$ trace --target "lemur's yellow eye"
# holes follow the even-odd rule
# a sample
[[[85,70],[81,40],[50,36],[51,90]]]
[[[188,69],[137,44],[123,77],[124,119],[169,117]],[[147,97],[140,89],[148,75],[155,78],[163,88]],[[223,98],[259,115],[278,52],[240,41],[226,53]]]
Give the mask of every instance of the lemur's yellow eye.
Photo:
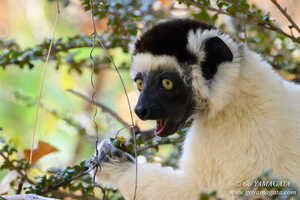
[[[140,79],[138,79],[135,81],[138,89],[140,91],[144,88],[144,84],[142,80]]]
[[[173,82],[171,80],[167,79],[163,79],[162,81],[162,85],[165,89],[170,90],[173,88]]]

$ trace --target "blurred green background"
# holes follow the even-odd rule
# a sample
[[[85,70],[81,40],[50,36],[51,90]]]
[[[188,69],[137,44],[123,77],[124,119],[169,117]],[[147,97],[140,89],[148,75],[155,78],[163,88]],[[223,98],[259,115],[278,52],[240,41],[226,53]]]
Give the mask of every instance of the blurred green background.
[[[48,155],[41,159],[38,164],[40,168],[46,168],[54,166],[63,166],[72,164],[78,161],[91,156],[94,151],[94,138],[82,137],[77,129],[69,125],[63,120],[53,115],[50,111],[54,111],[67,118],[71,118],[89,131],[90,136],[95,136],[92,118],[95,109],[88,103],[66,91],[68,89],[73,89],[91,97],[93,90],[91,84],[91,69],[84,68],[81,74],[75,71],[69,71],[66,66],[60,66],[59,72],[55,68],[54,63],[50,61],[47,69],[46,80],[42,100],[43,107],[40,111],[38,119],[37,134],[34,141],[43,140],[58,148],[59,152]],[[35,104],[27,105],[35,101],[39,93],[42,69],[45,64],[41,61],[35,61],[33,70],[26,67],[22,69],[10,66],[5,69],[0,68],[0,125],[3,129],[0,133],[12,144],[16,145],[21,152],[26,148],[30,148],[36,109]],[[24,48],[33,46],[42,42],[44,38],[50,38],[53,30],[55,15],[55,4],[47,1],[20,1],[2,0],[0,6],[0,34],[7,39],[13,39]],[[101,102],[114,110],[118,110],[125,121],[129,121],[128,110],[122,89],[116,73],[111,69],[104,70],[100,75],[94,74],[97,96],[96,100]],[[92,33],[90,15],[84,12],[79,2],[74,2],[68,7],[62,11],[56,31],[56,38],[85,33]],[[112,136],[123,126],[98,108],[96,119],[99,124],[99,134],[101,138]],[[125,62],[129,65],[130,57],[119,48],[110,51],[114,57],[117,64]],[[122,74],[130,96],[134,99],[136,95],[130,79],[129,72],[124,70]],[[88,58],[91,48],[76,49],[75,59]],[[96,56],[100,54],[99,48],[94,51]],[[128,135],[126,129],[120,134]],[[101,31],[101,23],[97,28]],[[27,97],[26,101],[21,97]]]

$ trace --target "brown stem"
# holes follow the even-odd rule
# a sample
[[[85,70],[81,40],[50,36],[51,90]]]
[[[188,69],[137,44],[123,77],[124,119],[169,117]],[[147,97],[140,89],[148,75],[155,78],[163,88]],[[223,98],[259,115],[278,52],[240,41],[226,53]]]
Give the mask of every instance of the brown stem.
[[[92,86],[91,92],[90,90],[91,94],[90,96],[93,96],[94,100],[95,98],[96,100],[100,93],[101,95],[101,91],[103,84],[104,74],[104,70],[101,69],[103,69],[101,65],[99,68],[100,69],[98,73],[97,74],[96,81],[94,82],[97,82],[92,84],[94,85],[95,83],[95,87],[93,88]],[[91,112],[93,108],[93,104],[88,103],[86,106],[85,110],[88,112]],[[93,70],[92,73],[94,73]]]
[[[84,145],[84,135],[82,134],[78,134],[76,140],[76,144],[74,152],[71,160],[70,161],[70,165],[71,165],[75,164],[78,158],[78,156],[80,153]]]
[[[137,151],[139,153],[148,149],[156,147],[161,145],[168,144],[175,144],[180,143],[184,141],[184,136],[181,136],[177,138],[170,141],[171,142],[166,142],[162,141],[162,140],[157,142],[157,143],[150,145],[139,148]]]
[[[287,12],[287,9],[285,9],[276,1],[278,0],[270,0],[278,9],[286,18],[291,24],[298,32],[299,33],[300,33],[300,29],[299,27]]]
[[[102,112],[106,112],[108,113],[122,124],[126,127],[128,127],[129,128],[130,126],[127,122],[122,119],[117,113],[105,105],[94,100],[93,100],[89,97],[79,92],[75,91],[71,89],[67,90],[67,91],[81,98],[86,101],[88,101],[88,102],[93,104],[98,107],[99,107],[104,111]]]
[[[24,179],[22,177],[18,185],[18,187],[16,193],[16,194],[20,194],[22,191],[24,183]]]
[[[283,30],[268,22],[258,19],[256,15],[250,13],[253,18],[253,20],[248,20],[241,17],[227,12],[221,9],[220,9],[205,5],[201,3],[193,2],[192,4],[200,8],[203,8],[210,11],[216,12],[220,14],[226,15],[236,19],[244,23],[245,23],[256,26],[265,28],[266,29],[276,32],[285,36],[289,38],[293,41],[297,43],[300,43],[300,40],[297,38],[283,31]],[[190,2],[186,0],[182,2]]]
[[[30,180],[32,179],[29,179],[27,175],[12,163],[7,156],[5,156],[3,152],[0,151],[0,156],[5,160],[10,163],[10,167],[14,170],[25,180],[29,183],[33,185],[34,183],[35,185],[34,181]]]
[[[65,192],[58,190],[52,192],[51,193],[54,197],[63,199],[68,197],[73,199],[86,200],[99,200],[101,199],[92,196],[82,195],[77,195],[70,193]]]
[[[44,188],[43,189],[40,193],[42,194],[53,193],[51,192],[56,191],[61,187],[68,184],[72,181],[78,179],[83,176],[87,174],[87,173],[85,170],[80,172],[75,176],[70,179],[72,180],[68,179],[69,180],[64,180],[61,182],[55,183],[57,184],[50,185]]]

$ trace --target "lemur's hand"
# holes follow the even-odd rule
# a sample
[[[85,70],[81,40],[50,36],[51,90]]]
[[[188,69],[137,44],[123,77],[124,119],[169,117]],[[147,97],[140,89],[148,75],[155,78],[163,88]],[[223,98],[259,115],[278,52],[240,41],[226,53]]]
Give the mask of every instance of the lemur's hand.
[[[133,162],[134,164],[134,158],[129,154],[117,148],[112,144],[110,140],[106,139],[107,140],[103,140],[97,147],[98,151],[98,161],[104,163],[115,164],[119,164],[123,162]],[[97,153],[94,155],[97,156]]]
[[[134,166],[135,161],[133,157],[129,154],[117,148],[112,144],[110,140],[106,139],[108,140],[103,140],[97,147],[98,152],[95,153],[94,158],[95,156],[94,162],[97,162],[100,167],[100,169],[97,174],[98,180],[98,182],[106,184],[111,185],[115,182],[119,180],[116,180],[124,173],[126,173],[126,170],[131,167]]]

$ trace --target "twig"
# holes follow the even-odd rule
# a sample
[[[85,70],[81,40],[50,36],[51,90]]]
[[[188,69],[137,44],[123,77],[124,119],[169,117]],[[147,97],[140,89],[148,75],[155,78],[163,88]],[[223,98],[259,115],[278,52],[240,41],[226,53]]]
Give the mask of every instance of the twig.
[[[153,138],[154,136],[155,138],[155,129],[150,129],[142,131],[138,128],[137,128],[136,132],[138,137],[142,137],[146,140],[149,140]]]
[[[102,41],[101,37],[97,34],[95,26],[93,8],[93,0],[90,0],[91,6],[92,15],[92,19],[94,27],[94,36],[97,37],[101,47],[102,47],[106,55],[112,64],[114,68],[118,75],[120,81],[122,85],[126,98],[130,115],[131,123],[131,127],[130,125],[134,148],[135,161],[135,182],[134,191],[133,200],[136,200],[137,189],[138,185],[138,173],[137,154],[137,146],[136,141],[135,126],[132,111],[130,101],[128,95],[123,78],[122,77],[119,70],[114,61],[112,57],[106,48],[103,42]]]
[[[82,135],[86,135],[87,132],[86,129],[73,119],[69,117],[64,114],[60,113],[53,109],[47,108],[41,101],[40,106],[40,107],[44,109],[45,111],[49,113],[55,117],[60,119],[67,123],[69,125],[73,127],[78,130],[78,132]],[[19,100],[23,102],[21,103],[25,103],[26,106],[33,106],[37,103],[32,98],[23,94],[19,92],[14,92],[14,93],[16,100]]]
[[[180,143],[184,141],[184,136],[181,136],[168,142],[166,142],[162,140],[158,141],[154,144],[149,145],[142,147],[137,150],[138,153],[142,153],[141,152],[146,150],[152,148],[162,145],[169,144],[175,144]]]
[[[66,52],[70,50],[82,48],[91,48],[91,46],[89,45],[72,45],[74,46],[63,49],[56,50],[56,53],[62,52]],[[13,65],[17,65],[13,59],[8,60],[7,62],[1,63],[0,67],[2,66]],[[103,70],[114,70],[113,68],[108,65],[102,65],[96,69]],[[128,71],[129,69],[130,68],[126,66],[123,66],[119,67],[119,70],[122,71]],[[43,60],[42,56],[40,56],[39,60]],[[55,60],[55,58],[49,58],[49,60]],[[26,52],[30,52],[27,50],[22,53],[25,54]],[[97,48],[99,47],[94,47]],[[39,57],[38,55],[37,57]]]
[[[54,191],[56,191],[61,187],[68,184],[72,181],[77,179],[87,174],[88,174],[87,170],[83,170],[80,172],[75,176],[74,176],[70,179],[65,179],[62,181],[58,183],[50,185],[46,187],[41,190],[40,194],[45,194],[50,193]]]
[[[289,38],[293,41],[297,43],[300,43],[300,40],[297,38],[285,32],[280,28],[270,23],[264,21],[256,17],[258,16],[255,15],[250,13],[253,18],[252,20],[248,20],[239,16],[229,13],[221,9],[220,9],[205,5],[201,3],[196,2],[192,1],[194,2],[191,2],[194,6],[205,9],[211,11],[216,12],[219,14],[221,14],[229,16],[238,20],[244,23],[245,23],[256,26],[265,28],[266,29],[276,32],[285,36]],[[188,3],[190,2],[187,0],[182,1]]]
[[[247,26],[245,23],[243,26],[244,37],[244,41],[246,45],[248,45],[247,34]]]
[[[42,105],[43,109],[54,116],[64,121],[65,122],[69,125],[77,129],[80,134],[81,135],[85,135],[87,133],[86,129],[77,122],[76,123],[73,119],[63,115],[64,114],[59,113],[55,110],[51,110]]]
[[[5,160],[10,163],[10,167],[14,170],[25,180],[29,183],[33,185],[34,183],[35,185],[34,181],[33,181],[30,179],[29,178],[26,174],[27,173],[22,172],[19,168],[14,165],[7,156],[6,157],[2,151],[0,151],[0,156]]]
[[[42,72],[41,84],[40,85],[40,90],[38,98],[36,107],[36,111],[35,115],[34,122],[33,130],[31,143],[30,156],[29,162],[31,165],[32,159],[32,154],[34,146],[38,120],[39,111],[41,99],[45,82],[46,75],[47,69],[48,64],[50,55],[52,48],[53,43],[55,39],[55,34],[58,21],[60,13],[59,4],[59,0],[56,0],[56,5],[57,5],[55,22],[51,41],[48,50],[47,56],[44,64],[44,68]]]
[[[84,139],[83,141],[85,135],[79,134],[78,135],[76,139],[76,143],[73,151],[74,152],[72,157],[69,162],[71,165],[75,164],[78,158],[78,155],[80,155],[80,153],[82,150],[84,145],[83,143]]]
[[[102,200],[100,199],[92,196],[84,195],[77,195],[70,193],[65,192],[58,190],[54,191],[52,191],[51,194],[56,197],[61,198],[71,197],[72,199],[87,200]]]
[[[16,193],[16,194],[20,194],[23,188],[24,182],[25,181],[24,178],[21,178],[20,183],[19,181],[18,187]]]
[[[9,195],[1,196],[1,198],[3,198],[7,200],[57,200],[59,199],[50,198],[41,196],[34,194],[20,194],[18,195]]]
[[[67,91],[83,99],[84,100],[88,101],[88,102],[93,104],[98,107],[99,107],[104,111],[102,112],[106,112],[108,113],[117,120],[123,125],[126,127],[130,127],[130,125],[119,116],[116,112],[112,110],[108,107],[103,104],[91,99],[91,98],[79,92],[75,91],[71,89],[68,89]]]
[[[89,1],[91,8],[91,18],[93,26],[92,41],[92,48],[90,52],[90,59],[92,64],[92,68],[90,80],[93,90],[92,96],[91,98],[92,102],[95,102],[95,98],[97,91],[95,87],[94,81],[93,77],[95,69],[95,62],[93,54],[93,52],[96,46],[96,38],[97,32],[94,17],[94,4],[93,0],[91,0]],[[95,111],[92,119],[95,127],[96,135],[95,150],[96,148],[96,156],[97,158],[99,153],[98,150],[99,137],[98,132],[98,125],[96,121],[96,116],[98,111],[96,105],[95,110]],[[95,180],[98,169],[100,166],[96,165],[96,167],[92,180],[93,180],[93,184],[95,184]],[[103,193],[103,200],[105,200],[105,193]],[[91,104],[94,105],[96,104]]]
[[[286,18],[291,24],[298,32],[299,33],[300,33],[300,29],[299,27],[287,12],[287,9],[285,9],[276,1],[278,0],[270,0]]]
[[[97,35],[99,42],[106,54],[110,61],[113,65],[118,75],[122,85],[126,98],[130,115],[131,121],[131,126],[130,124],[132,138],[133,138],[134,151],[135,159],[135,180],[134,193],[133,200],[136,200],[137,189],[138,185],[138,169],[137,154],[137,150],[136,146],[137,146],[136,142],[135,125],[134,123],[132,111],[130,102],[125,85],[125,84],[119,70],[114,61],[112,57],[107,50],[104,45],[100,37]]]

